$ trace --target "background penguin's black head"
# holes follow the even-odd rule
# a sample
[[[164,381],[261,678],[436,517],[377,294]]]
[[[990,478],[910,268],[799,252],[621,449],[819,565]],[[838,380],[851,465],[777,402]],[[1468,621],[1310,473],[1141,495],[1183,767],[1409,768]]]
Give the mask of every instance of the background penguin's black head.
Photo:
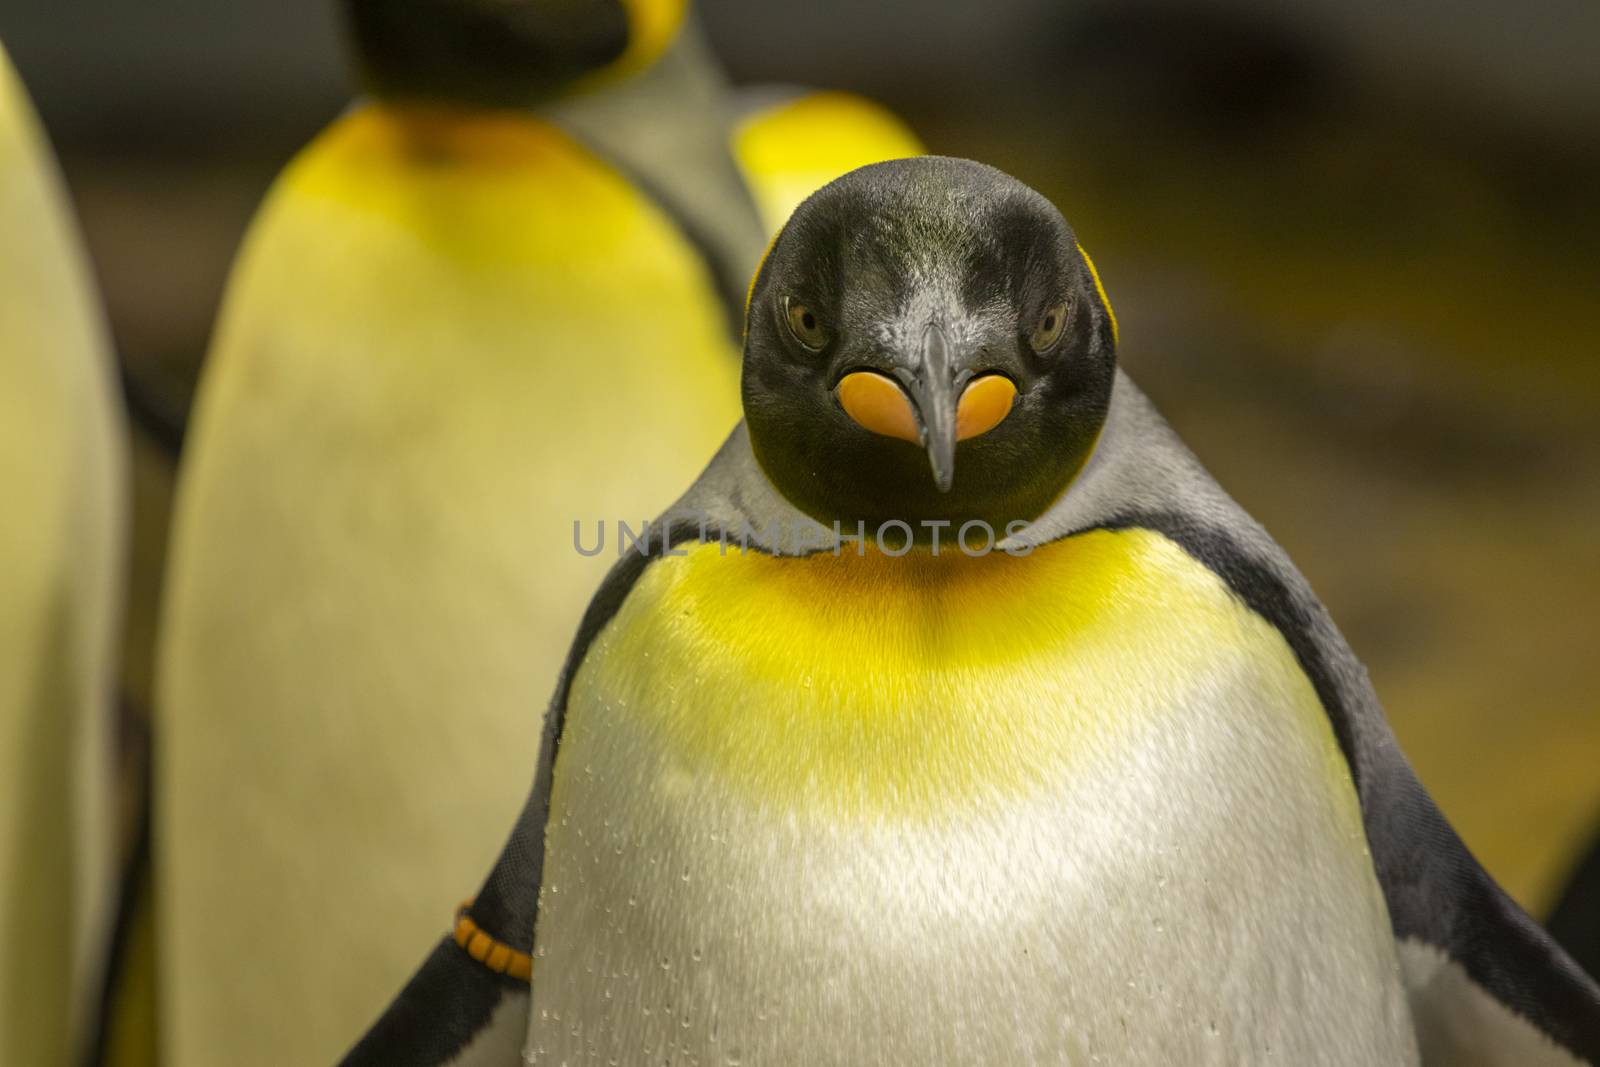
[[[1092,450],[1108,406],[1115,368],[1115,324],[1092,267],[1060,213],[1038,193],[994,168],[964,160],[924,156],[861,168],[824,187],[797,209],[757,273],[748,310],[742,395],[753,451],[769,479],[797,507],[824,523],[952,521],[984,520],[1002,537],[1007,523],[1037,519],[1062,491]]]
[[[489,107],[525,107],[566,91],[582,78],[610,68],[645,66],[664,49],[682,21],[687,0],[343,0],[348,26],[368,90],[387,99]]]

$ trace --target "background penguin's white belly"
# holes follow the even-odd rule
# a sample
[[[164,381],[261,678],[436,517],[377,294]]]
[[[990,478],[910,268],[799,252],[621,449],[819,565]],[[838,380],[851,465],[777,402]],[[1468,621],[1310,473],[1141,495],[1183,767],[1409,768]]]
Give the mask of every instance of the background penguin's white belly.
[[[1416,1064],[1417,1058],[1385,908],[1367,857],[1352,790],[1329,769],[1342,766],[1305,681],[1289,660],[1261,659],[1245,626],[1197,672],[1192,664],[1106,672],[1107,657],[1135,652],[1119,637],[1090,659],[1013,660],[1005,668],[1039,695],[1060,691],[1063,744],[1032,735],[1040,716],[986,703],[973,670],[909,692],[951,703],[914,714],[934,731],[963,709],[1000,735],[993,750],[1022,753],[1024,767],[991,765],[921,796],[913,788],[850,807],[829,802],[860,783],[830,783],[809,751],[755,779],[734,777],[707,738],[679,735],[687,722],[717,733],[731,703],[746,717],[828,715],[842,698],[824,672],[784,688],[786,707],[770,706],[778,679],[761,670],[736,694],[716,675],[677,674],[674,690],[660,689],[654,667],[619,672],[620,654],[638,664],[626,610],[596,644],[574,689],[557,766],[537,938],[529,1050],[537,1063],[876,1064],[1182,1063]],[[652,632],[653,660],[672,671],[673,643]],[[704,657],[703,636],[677,622],[687,652]],[[870,735],[863,727],[862,758],[894,760]],[[922,740],[903,743],[906,761],[929,764]],[[1126,691],[1126,706],[1105,707],[1107,680]],[[970,746],[983,766],[989,741]],[[817,803],[805,783],[832,791]],[[665,701],[685,716],[655,711]]]

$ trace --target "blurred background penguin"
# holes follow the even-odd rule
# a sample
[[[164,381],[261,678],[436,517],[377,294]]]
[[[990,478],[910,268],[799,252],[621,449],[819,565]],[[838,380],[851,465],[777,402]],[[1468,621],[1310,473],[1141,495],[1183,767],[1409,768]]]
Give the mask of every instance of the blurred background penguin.
[[[125,505],[125,437],[105,326],[60,181],[22,86],[0,48],[0,484],[6,497],[0,512],[0,1063],[51,1067],[76,1061],[94,1003],[110,903],[113,860],[112,735]]]
[[[691,479],[737,419],[737,329],[747,284],[770,233],[810,189],[861,163],[920,150],[899,122],[856,97],[776,91],[735,100],[680,1],[347,0],[343,15],[369,100],[351,108],[288,166],[257,215],[234,268],[185,438],[157,648],[152,892],[128,931],[108,1057],[183,1065],[330,1062],[381,1007],[497,848],[538,752],[539,716],[582,608],[617,552],[579,555],[574,524],[641,523]],[[149,900],[154,902],[156,996],[149,992]]]

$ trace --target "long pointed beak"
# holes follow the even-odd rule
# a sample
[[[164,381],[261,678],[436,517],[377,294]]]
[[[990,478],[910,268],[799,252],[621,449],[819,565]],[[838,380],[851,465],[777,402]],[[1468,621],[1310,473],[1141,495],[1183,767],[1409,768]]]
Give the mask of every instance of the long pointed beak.
[[[943,329],[935,323],[929,323],[923,331],[920,363],[910,390],[919,427],[922,444],[927,451],[935,483],[941,492],[947,492],[952,488],[954,473],[954,456],[957,440],[957,396],[954,389],[948,345]]]

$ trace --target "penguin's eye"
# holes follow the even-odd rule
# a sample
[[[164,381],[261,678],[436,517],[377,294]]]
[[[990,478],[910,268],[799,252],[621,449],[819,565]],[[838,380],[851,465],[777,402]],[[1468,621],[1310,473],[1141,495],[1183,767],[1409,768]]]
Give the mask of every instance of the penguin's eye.
[[[787,322],[791,332],[801,345],[812,351],[819,351],[826,346],[829,339],[828,333],[817,315],[807,306],[789,298],[785,298],[785,307]]]
[[[1068,315],[1068,305],[1064,302],[1060,302],[1046,309],[1039,317],[1029,337],[1029,342],[1034,351],[1041,354],[1053,347],[1064,331]]]

